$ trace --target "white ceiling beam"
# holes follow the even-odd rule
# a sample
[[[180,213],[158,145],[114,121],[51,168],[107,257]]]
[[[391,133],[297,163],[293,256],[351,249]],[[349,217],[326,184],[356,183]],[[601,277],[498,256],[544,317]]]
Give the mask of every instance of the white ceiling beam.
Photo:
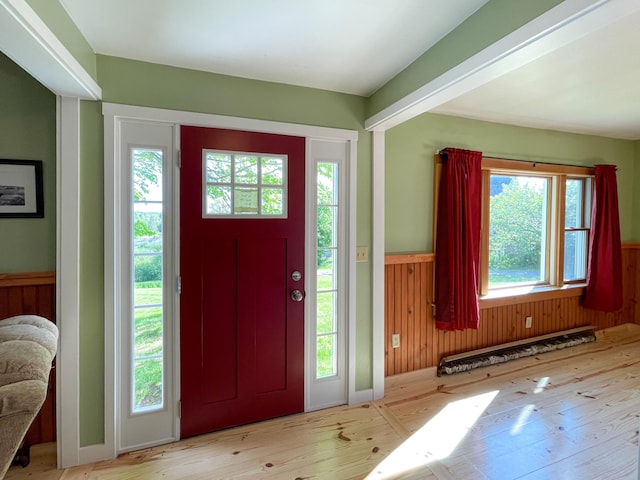
[[[25,0],[0,0],[0,50],[47,88],[57,95],[90,100],[99,100],[102,96],[101,88],[82,66],[58,39]]]
[[[595,31],[606,27],[626,16],[640,11],[640,2],[636,0],[566,0],[560,4],[436,78],[371,117],[365,121],[365,128],[370,131],[384,131],[430,110],[495,79],[580,38]]]

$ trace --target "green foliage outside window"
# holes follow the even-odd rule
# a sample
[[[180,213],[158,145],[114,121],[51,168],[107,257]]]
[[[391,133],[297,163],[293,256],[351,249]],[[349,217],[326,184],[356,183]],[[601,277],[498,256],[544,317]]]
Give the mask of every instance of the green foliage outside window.
[[[509,283],[534,283],[541,280],[541,265],[545,248],[546,237],[547,179],[537,177],[507,176],[492,175],[492,184],[496,184],[495,179],[506,179],[490,198],[489,266],[490,285]]]

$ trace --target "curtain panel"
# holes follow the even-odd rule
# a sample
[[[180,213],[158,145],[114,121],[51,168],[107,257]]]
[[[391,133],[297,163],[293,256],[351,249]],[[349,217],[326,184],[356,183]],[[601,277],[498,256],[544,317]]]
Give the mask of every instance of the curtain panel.
[[[622,256],[616,175],[616,167],[612,165],[595,165],[595,186],[593,199],[589,245],[589,260],[584,305],[587,308],[600,311],[611,312],[619,310],[623,306],[622,267]]]
[[[482,152],[450,148],[441,151],[442,167],[438,196],[438,207],[436,224],[435,311],[436,328],[450,331],[471,328],[477,329],[479,325],[479,263],[481,216],[481,191],[482,185],[481,174]]]

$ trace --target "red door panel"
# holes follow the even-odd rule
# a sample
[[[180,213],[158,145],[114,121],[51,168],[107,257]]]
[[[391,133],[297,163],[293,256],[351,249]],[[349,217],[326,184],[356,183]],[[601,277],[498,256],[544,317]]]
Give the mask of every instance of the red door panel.
[[[290,299],[290,290],[303,289],[303,280],[295,281],[290,276],[295,270],[304,274],[304,183],[305,138],[195,127],[181,127],[181,269],[182,283],[181,306],[181,382],[182,400],[181,437],[185,437],[233,426],[303,411],[304,359],[304,305]],[[202,149],[287,155],[288,214],[286,219],[250,218],[202,218]]]

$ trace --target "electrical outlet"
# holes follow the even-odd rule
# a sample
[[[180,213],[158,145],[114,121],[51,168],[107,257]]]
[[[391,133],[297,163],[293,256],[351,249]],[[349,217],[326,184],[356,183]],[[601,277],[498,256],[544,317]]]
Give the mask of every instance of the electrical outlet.
[[[527,316],[526,318],[525,316],[525,328],[530,329],[528,328],[532,328],[532,318],[531,316]]]
[[[366,246],[357,246],[356,249],[356,262],[367,262],[368,260],[368,247]]]
[[[400,334],[392,334],[392,348],[399,348],[400,346]]]

